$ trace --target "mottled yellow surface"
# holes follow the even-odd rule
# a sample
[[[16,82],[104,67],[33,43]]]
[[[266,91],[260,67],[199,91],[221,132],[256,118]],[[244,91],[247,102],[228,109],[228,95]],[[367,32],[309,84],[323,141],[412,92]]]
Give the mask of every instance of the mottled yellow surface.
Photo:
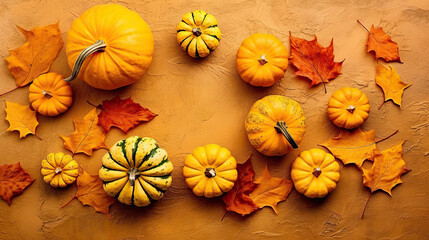
[[[38,134],[42,140],[32,135],[20,140],[17,132],[4,132],[9,126],[5,120],[0,121],[0,164],[19,162],[36,180],[22,195],[14,198],[11,206],[0,200],[0,239],[302,239],[429,239],[429,186],[429,82],[428,57],[429,2],[420,0],[364,1],[318,1],[310,0],[262,1],[156,0],[138,1],[122,0],[117,2],[137,11],[152,28],[155,41],[155,50],[152,65],[142,80],[130,86],[114,91],[99,91],[79,80],[72,82],[75,98],[70,110],[56,118],[39,116]],[[364,130],[375,129],[375,137],[384,137],[399,129],[395,136],[377,145],[382,150],[395,146],[404,140],[404,159],[411,172],[402,177],[403,184],[393,189],[392,196],[378,191],[371,198],[364,219],[360,218],[370,190],[362,186],[361,173],[354,167],[341,165],[341,178],[336,189],[323,199],[308,199],[294,189],[285,202],[279,203],[277,216],[270,208],[265,208],[247,217],[229,214],[221,221],[225,211],[221,199],[207,199],[195,196],[185,183],[181,171],[185,157],[197,146],[214,143],[228,148],[239,163],[244,162],[249,153],[253,154],[252,162],[259,177],[267,161],[273,177],[289,177],[291,162],[300,152],[315,147],[339,132],[329,120],[327,114],[327,103],[333,91],[346,86],[359,88],[368,96],[371,107],[369,118],[363,125]],[[66,207],[59,208],[75,194],[75,185],[63,190],[55,189],[43,182],[40,172],[40,162],[50,152],[66,151],[58,134],[67,135],[73,132],[72,116],[82,119],[92,108],[86,101],[98,104],[117,95],[132,98],[159,115],[155,119],[132,130],[126,135],[116,128],[107,134],[106,143],[109,147],[120,139],[135,135],[153,137],[167,151],[174,166],[173,183],[162,200],[145,208],[138,208],[117,203],[111,207],[112,219],[108,220],[105,216],[75,200]],[[270,88],[255,88],[241,80],[235,68],[236,53],[242,41],[251,34],[258,32],[275,34],[289,49],[289,30],[294,36],[312,40],[315,33],[323,46],[328,46],[333,36],[335,61],[345,60],[341,75],[328,84],[326,95],[321,85],[309,89],[307,82],[294,76],[294,69],[289,67],[283,79]],[[251,147],[244,128],[244,120],[253,102],[269,94],[281,94],[292,98],[301,104],[307,119],[307,130],[299,149],[283,157],[264,157]],[[26,41],[15,25],[28,29],[58,22],[64,38],[73,20],[87,8],[108,1],[58,0],[5,0],[0,2],[0,59],[9,56],[8,50],[19,46]],[[390,101],[377,110],[383,99],[382,90],[375,84],[376,62],[373,56],[366,53],[365,44],[368,33],[356,22],[358,18],[366,27],[381,26],[398,43],[402,64],[392,63],[404,82],[414,84],[405,91],[401,109]],[[216,17],[223,35],[220,45],[208,58],[200,60],[191,59],[179,46],[176,39],[176,28],[184,13],[198,9],[204,10]],[[80,165],[91,174],[97,174],[105,149],[95,151],[92,157],[80,154],[74,156]],[[4,100],[28,104],[28,88],[22,88],[0,98],[0,118],[5,119]],[[4,60],[0,66],[0,93],[16,86]],[[51,70],[67,77],[70,73],[63,47]]]

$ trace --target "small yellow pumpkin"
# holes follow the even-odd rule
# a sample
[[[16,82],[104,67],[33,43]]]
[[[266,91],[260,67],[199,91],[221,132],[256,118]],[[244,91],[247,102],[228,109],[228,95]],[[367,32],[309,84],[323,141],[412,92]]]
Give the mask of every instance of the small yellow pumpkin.
[[[298,144],[301,143],[306,127],[306,120],[302,109],[299,103],[287,97],[278,95],[269,95],[255,102],[251,108],[245,121],[245,128],[247,132],[248,138],[252,146],[261,153],[268,156],[280,156],[285,154],[294,149],[298,148]]]
[[[112,146],[109,151],[102,157],[102,166],[99,172],[99,176],[103,183],[103,187],[107,194],[118,199],[121,202],[128,205],[134,205],[139,207],[143,207],[148,205],[155,200],[160,200],[172,182],[171,172],[173,171],[173,164],[168,160],[168,156],[166,151],[158,146],[157,142],[153,138],[133,136],[123,140],[119,141]]]
[[[43,115],[48,116],[56,116],[64,112],[69,108],[72,103],[73,99],[73,92],[71,87],[69,83],[65,82],[62,76],[56,73],[51,72],[43,74],[36,78],[30,86],[29,89],[29,100],[34,110]]]
[[[241,45],[237,53],[236,60],[236,64],[237,70],[240,76],[244,81],[249,83],[254,86],[259,86],[268,87],[273,85],[283,77],[287,69],[289,55],[288,51],[281,41],[276,37],[270,34],[255,33],[244,40]]]
[[[152,33],[146,22],[141,18],[139,14],[123,6],[116,4],[105,4],[94,6],[85,11],[81,16],[74,20],[67,34],[66,47],[66,52],[69,66],[73,69],[72,76],[66,79],[66,81],[71,81],[77,76],[93,87],[106,90],[116,89],[133,83],[141,79],[151,64],[154,47],[154,42]]]
[[[370,107],[367,96],[358,89],[348,87],[344,87],[334,92],[328,103],[328,117],[336,126],[348,129],[353,129],[362,125],[369,115]]]
[[[177,40],[183,50],[188,53],[191,57],[196,58],[202,58],[207,56],[218,47],[221,37],[221,33],[218,27],[218,24],[216,20],[213,15],[206,13],[205,11],[197,10],[198,11],[189,12],[184,15],[182,19],[177,28]]]
[[[310,198],[321,198],[325,196],[330,192],[335,189],[340,177],[340,167],[332,155],[318,148],[314,148],[307,151],[303,151],[294,161],[292,165],[291,175],[295,188],[301,193]]]
[[[45,182],[53,187],[59,187],[63,188],[66,187],[74,182],[79,174],[79,166],[77,162],[69,155],[67,155],[61,152],[56,153],[49,153],[46,159],[43,159],[41,163],[42,168],[41,169],[41,173]]]
[[[219,196],[233,189],[234,183],[237,178],[236,161],[229,150],[216,144],[209,144],[207,145],[198,147],[193,150],[192,154],[187,156],[183,169],[183,176],[185,177],[185,181],[188,187],[192,189],[194,194],[198,196],[204,196],[208,198]]]

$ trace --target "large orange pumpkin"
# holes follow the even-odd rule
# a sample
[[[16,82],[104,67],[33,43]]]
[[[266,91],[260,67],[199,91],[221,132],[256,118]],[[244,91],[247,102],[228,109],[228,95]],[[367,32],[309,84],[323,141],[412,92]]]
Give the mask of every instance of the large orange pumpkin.
[[[67,35],[66,46],[66,52],[69,66],[73,69],[72,77],[64,80],[69,81],[76,75],[93,87],[106,90],[111,90],[131,84],[142,78],[151,63],[154,46],[154,42],[152,33],[149,27],[143,19],[137,13],[117,4],[107,4],[105,5],[97,5],[87,10],[78,18],[73,23]]]
[[[289,54],[286,48],[280,40],[274,36],[270,34],[256,33],[245,39],[239,48],[236,59],[236,64],[237,70],[242,79],[252,85],[257,86],[269,87],[281,79],[284,75],[288,66],[288,60]]]

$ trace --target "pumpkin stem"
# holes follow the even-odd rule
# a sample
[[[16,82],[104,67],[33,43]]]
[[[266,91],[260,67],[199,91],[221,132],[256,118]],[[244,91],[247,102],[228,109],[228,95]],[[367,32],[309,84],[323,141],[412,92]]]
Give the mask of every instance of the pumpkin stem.
[[[353,113],[356,108],[354,107],[356,106],[350,105],[349,105],[346,110],[350,112],[351,113]]]
[[[204,173],[207,178],[212,178],[216,176],[216,172],[214,168],[206,168],[205,172]]]
[[[198,36],[202,35],[202,32],[200,28],[198,27],[192,29],[192,32],[196,37],[200,37]]]
[[[140,171],[139,173],[138,169],[134,168],[131,168],[128,172],[130,183],[131,186],[135,186],[134,185],[136,178],[137,177],[140,175]]]
[[[297,143],[295,141],[288,131],[286,123],[283,121],[278,121],[276,125],[273,127],[276,129],[277,133],[282,133],[286,139],[290,144],[293,148],[293,149],[297,149],[298,147]]]
[[[315,177],[319,177],[322,172],[320,168],[321,167],[318,167],[314,168],[312,173]]]
[[[62,169],[59,167],[58,166],[55,170],[55,174],[58,174],[62,172]]]
[[[264,65],[269,62],[267,60],[266,58],[266,55],[264,54],[262,54],[258,60],[261,65]]]
[[[77,58],[73,68],[71,76],[65,79],[64,80],[64,81],[69,82],[75,79],[78,75],[82,65],[87,57],[91,55],[93,53],[99,51],[104,51],[106,47],[106,45],[104,41],[102,40],[97,40],[94,44],[88,47],[81,52]]]
[[[53,96],[51,92],[50,91],[42,90],[43,95],[48,99],[52,98]]]

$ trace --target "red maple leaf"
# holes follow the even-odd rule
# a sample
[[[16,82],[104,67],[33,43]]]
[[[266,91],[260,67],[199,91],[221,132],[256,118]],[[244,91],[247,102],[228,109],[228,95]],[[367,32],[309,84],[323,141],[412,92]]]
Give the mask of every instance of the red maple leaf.
[[[149,109],[143,107],[139,104],[134,102],[131,98],[121,100],[120,97],[116,97],[111,100],[103,100],[101,107],[101,112],[98,116],[98,125],[102,127],[107,131],[113,126],[117,127],[126,133],[131,129],[143,122],[151,121],[157,114],[152,113]]]
[[[19,162],[9,165],[7,164],[0,166],[0,196],[3,200],[7,201],[10,206],[11,200],[14,196],[20,195],[25,189],[27,187],[32,184],[35,180],[29,175],[27,171],[22,168]]]

